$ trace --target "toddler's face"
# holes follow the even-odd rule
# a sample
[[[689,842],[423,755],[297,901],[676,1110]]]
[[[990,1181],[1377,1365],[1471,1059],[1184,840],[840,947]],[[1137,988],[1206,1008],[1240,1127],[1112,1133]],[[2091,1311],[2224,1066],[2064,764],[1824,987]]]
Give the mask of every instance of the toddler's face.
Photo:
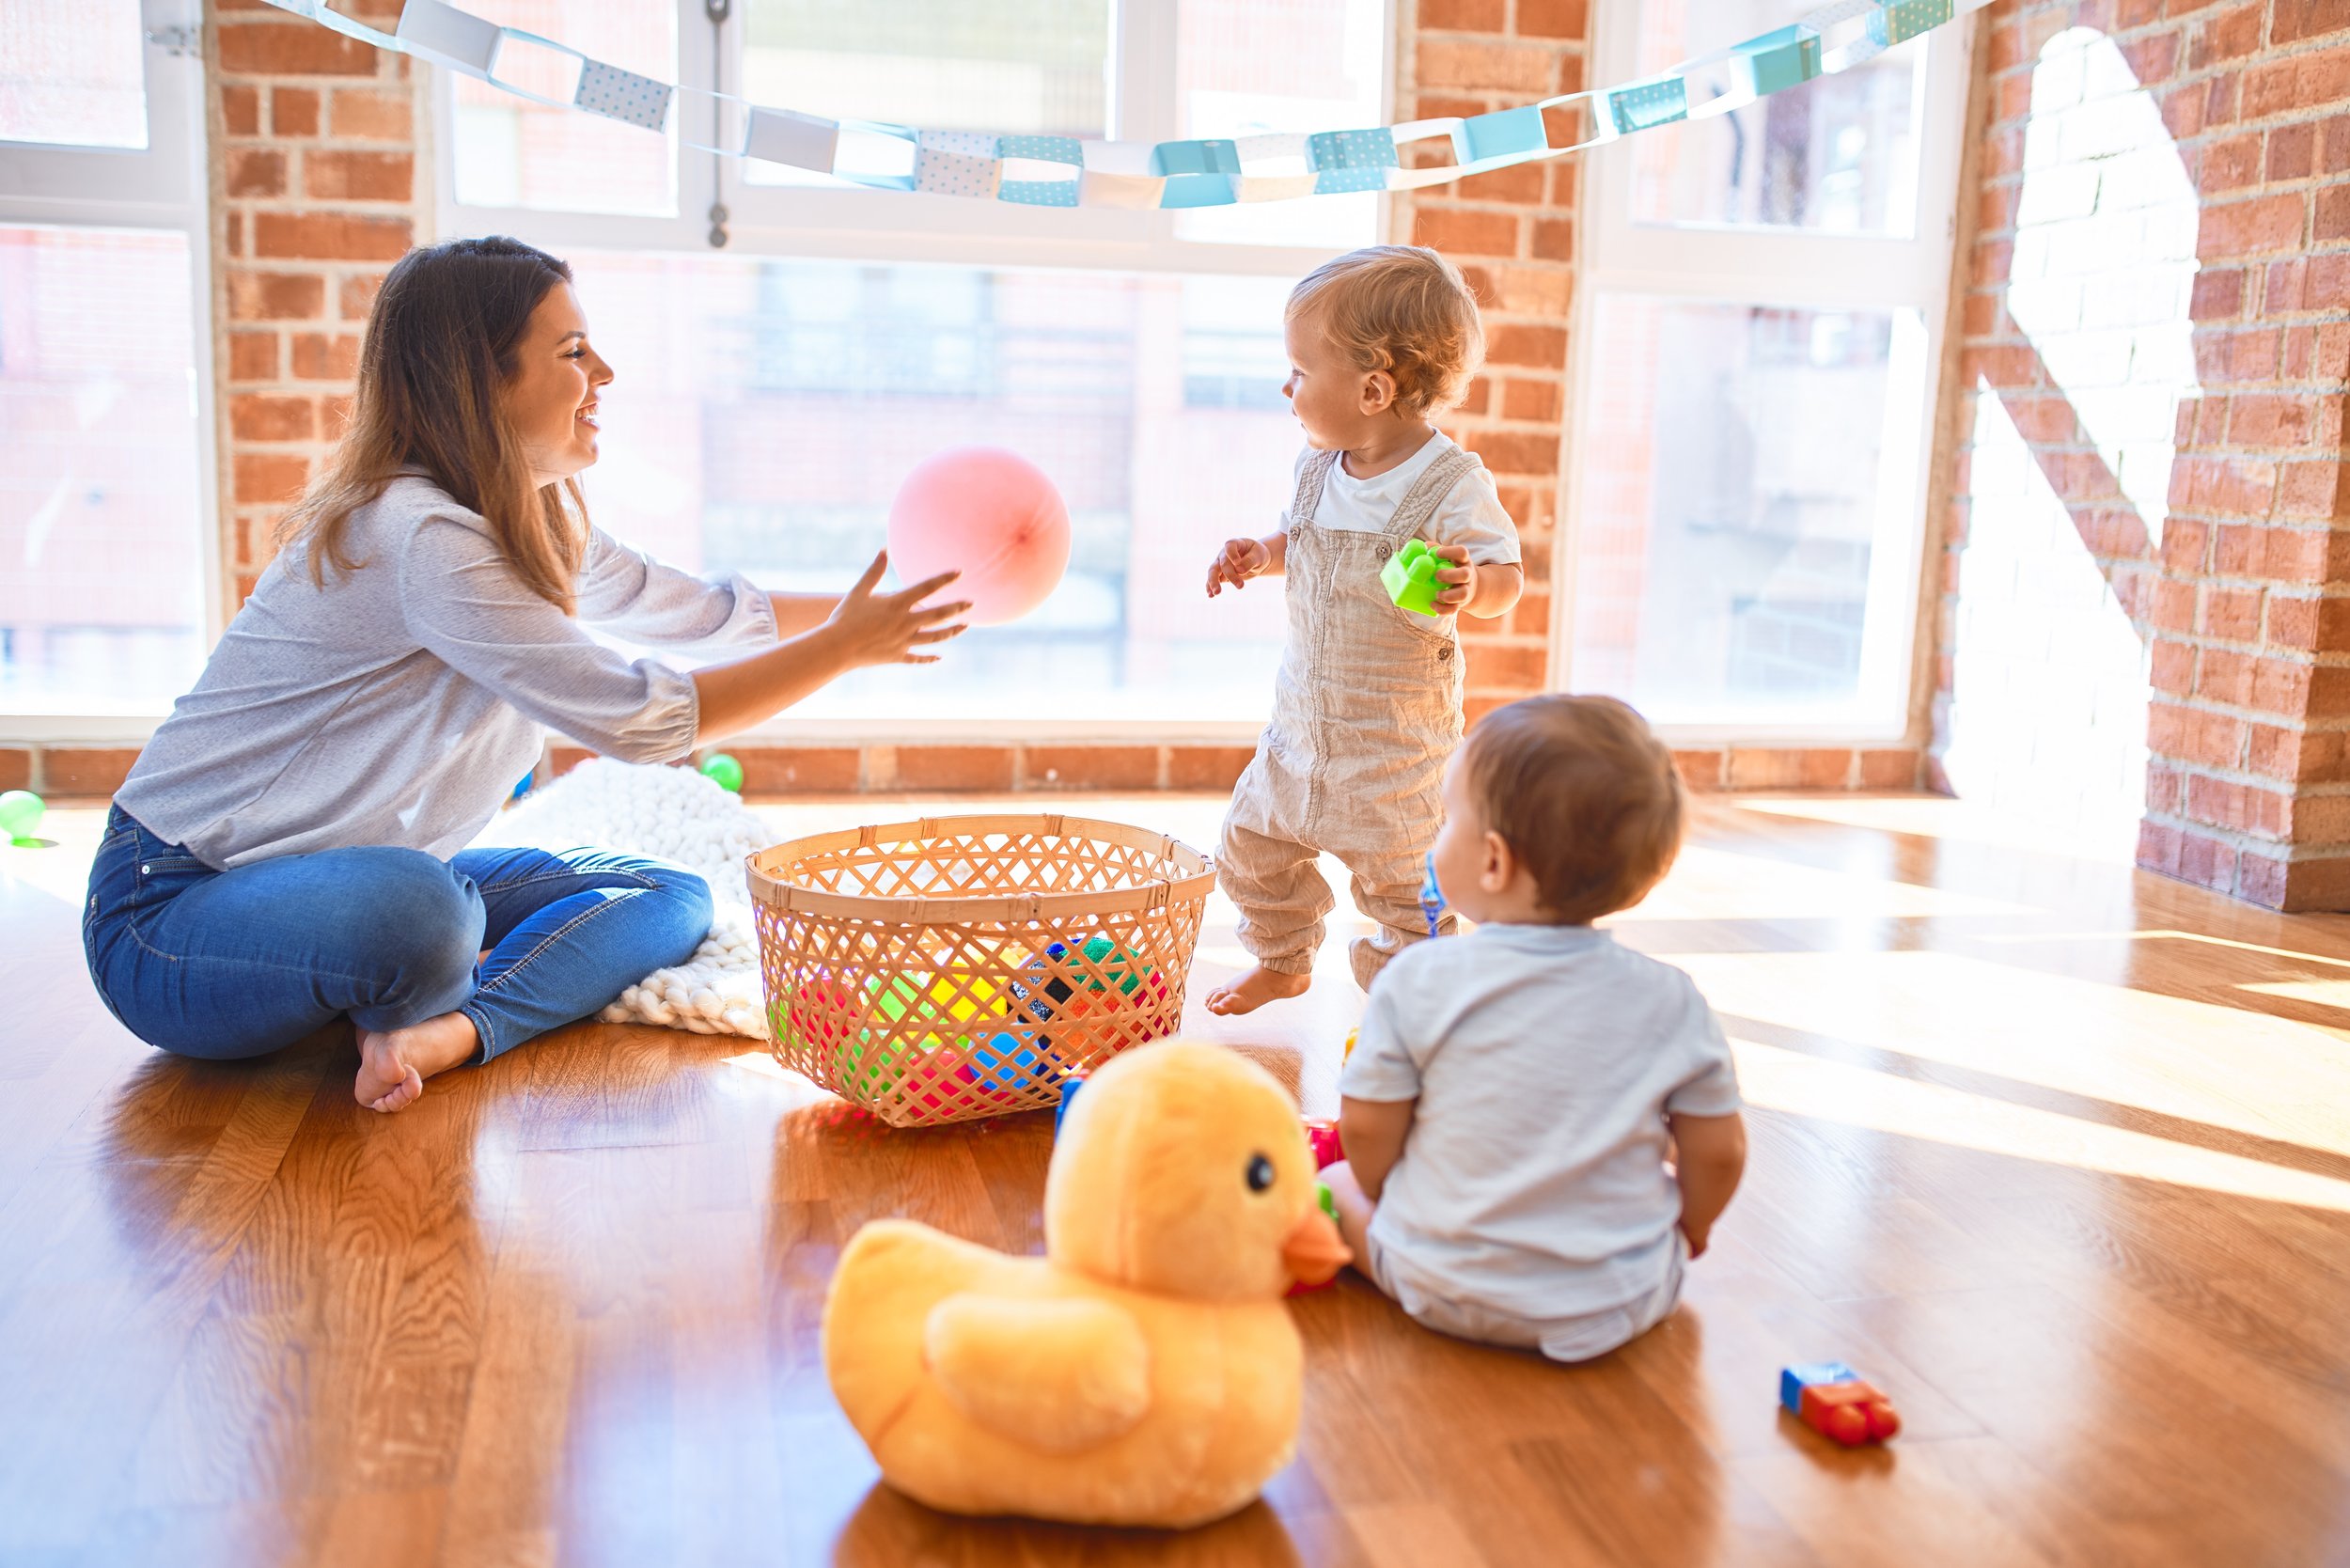
[[[1383,395],[1370,384],[1386,379],[1371,376],[1340,354],[1323,335],[1310,313],[1286,322],[1285,347],[1292,368],[1282,387],[1312,447],[1346,451],[1368,444],[1393,396],[1391,386]]]

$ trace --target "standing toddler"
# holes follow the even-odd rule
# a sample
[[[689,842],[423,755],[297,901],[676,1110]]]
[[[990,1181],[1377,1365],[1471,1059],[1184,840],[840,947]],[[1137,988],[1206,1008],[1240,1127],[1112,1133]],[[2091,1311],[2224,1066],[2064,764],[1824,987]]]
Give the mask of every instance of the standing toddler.
[[[1220,884],[1240,911],[1238,936],[1257,965],[1208,995],[1209,1011],[1233,1015],[1307,990],[1334,896],[1314,863],[1326,851],[1349,868],[1355,904],[1379,927],[1350,949],[1355,980],[1366,988],[1391,956],[1428,933],[1418,893],[1441,819],[1441,772],[1463,736],[1463,672],[1453,617],[1499,618],[1516,604],[1523,586],[1516,532],[1481,464],[1430,423],[1459,400],[1482,359],[1482,334],[1475,301],[1454,266],[1425,247],[1378,246],[1352,252],[1319,268],[1293,290],[1284,315],[1290,374],[1283,388],[1308,438],[1280,530],[1228,542],[1208,572],[1208,595],[1266,574],[1285,575],[1288,630],[1272,717],[1236,790],[1221,838]],[[1446,562],[1434,618],[1396,606],[1380,579],[1386,561],[1416,537]]]
[[[1684,793],[1668,752],[1630,708],[1606,697],[1542,697],[1510,704],[1482,719],[1446,777],[1447,818],[1433,861],[1446,901],[1476,926],[1468,934],[1412,949],[1380,978],[1341,1078],[1343,1161],[1324,1171],[1355,1264],[1424,1326],[1571,1361],[1604,1354],[1656,1325],[1677,1303],[1686,1260],[1701,1254],[1744,1170],[1745,1142],[1734,1068],[1719,1024],[1685,972],[1623,948],[1591,921],[1637,903],[1668,869],[1680,842]]]

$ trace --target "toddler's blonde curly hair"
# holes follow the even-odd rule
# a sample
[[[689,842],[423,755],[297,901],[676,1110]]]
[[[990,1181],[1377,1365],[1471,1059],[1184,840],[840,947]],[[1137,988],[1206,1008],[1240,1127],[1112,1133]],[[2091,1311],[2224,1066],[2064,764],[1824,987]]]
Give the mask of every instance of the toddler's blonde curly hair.
[[[1381,245],[1355,250],[1322,265],[1296,285],[1288,300],[1284,321],[1293,323],[1308,318],[1353,363],[1364,370],[1388,373],[1396,384],[1395,409],[1406,417],[1424,418],[1457,405],[1482,362],[1485,345],[1477,303],[1456,266],[1434,250],[1418,246]]]

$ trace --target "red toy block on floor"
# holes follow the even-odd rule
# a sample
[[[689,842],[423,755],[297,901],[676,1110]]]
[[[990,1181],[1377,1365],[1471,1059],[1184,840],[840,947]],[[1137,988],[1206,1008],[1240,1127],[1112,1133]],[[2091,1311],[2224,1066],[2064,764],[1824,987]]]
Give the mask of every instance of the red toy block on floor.
[[[1305,1123],[1305,1129],[1317,1171],[1346,1158],[1337,1121],[1308,1119]]]
[[[1781,1403],[1814,1430],[1846,1447],[1888,1439],[1900,1432],[1900,1417],[1884,1395],[1842,1363],[1831,1362],[1788,1367],[1781,1372]]]

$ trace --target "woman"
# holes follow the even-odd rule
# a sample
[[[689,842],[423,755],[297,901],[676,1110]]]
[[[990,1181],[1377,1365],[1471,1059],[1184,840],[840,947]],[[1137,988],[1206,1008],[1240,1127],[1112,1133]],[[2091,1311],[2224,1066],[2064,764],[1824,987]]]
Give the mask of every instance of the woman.
[[[357,1100],[383,1113],[404,1108],[436,1072],[487,1058],[600,1008],[646,972],[685,960],[710,928],[709,888],[680,867],[598,851],[465,850],[554,730],[624,760],[664,762],[765,719],[848,670],[875,664],[935,662],[925,650],[959,633],[963,604],[924,604],[952,574],[880,595],[881,557],[845,597],[763,595],[745,579],[697,580],[624,548],[588,525],[575,476],[596,460],[598,394],[614,373],[591,348],[565,264],[516,241],[494,237],[413,251],[389,272],[369,319],[348,433],[285,527],[281,551],[118,793],[85,906],[85,950],[99,992],[124,1026],[153,1045],[188,1056],[233,1059],[274,1051],[346,1013],[358,1032]],[[646,644],[759,649],[688,675],[650,659],[632,663],[588,635],[589,623]]]

